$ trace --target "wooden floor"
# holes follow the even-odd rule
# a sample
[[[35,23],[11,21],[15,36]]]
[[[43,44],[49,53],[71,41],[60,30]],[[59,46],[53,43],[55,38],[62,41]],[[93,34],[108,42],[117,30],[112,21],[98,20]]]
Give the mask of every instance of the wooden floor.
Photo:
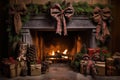
[[[120,76],[95,76],[97,77],[93,79],[90,75],[85,76],[79,73],[75,72],[71,69],[70,68],[67,64],[59,63],[54,63],[56,64],[51,64],[47,73],[46,74],[42,74],[38,76],[25,76],[23,77],[21,76],[13,78],[6,78],[1,76],[0,79],[1,80],[120,80]]]

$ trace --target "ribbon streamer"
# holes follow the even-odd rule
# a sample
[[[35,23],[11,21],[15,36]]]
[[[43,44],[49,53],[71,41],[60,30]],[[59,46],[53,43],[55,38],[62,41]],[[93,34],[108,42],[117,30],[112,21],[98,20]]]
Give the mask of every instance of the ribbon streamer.
[[[62,30],[62,25],[64,28],[64,35],[67,35],[66,20],[67,19],[65,18],[70,19],[70,17],[74,14],[74,10],[71,4],[69,3],[65,9],[61,9],[63,8],[57,3],[56,4],[55,3],[51,9],[50,8],[51,16],[55,18],[57,22],[57,26],[56,33],[60,34],[61,36]]]
[[[25,14],[25,13],[27,10],[27,8],[24,3],[19,3],[21,4],[16,4],[16,6],[12,5],[10,9],[10,14],[13,15],[14,15],[14,23],[15,31],[18,35],[22,26],[21,17],[21,15]]]
[[[94,11],[93,16],[94,21],[97,23],[96,32],[96,39],[102,41],[100,42],[104,43],[106,39],[106,36],[110,36],[110,33],[108,28],[107,25],[106,21],[110,19],[111,15],[111,12],[109,8],[107,7],[103,9],[98,8],[100,7],[95,7]]]

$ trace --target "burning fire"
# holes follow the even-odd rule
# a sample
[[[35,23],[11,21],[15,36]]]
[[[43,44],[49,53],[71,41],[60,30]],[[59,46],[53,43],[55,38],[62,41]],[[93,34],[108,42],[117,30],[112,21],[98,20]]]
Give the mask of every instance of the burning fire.
[[[68,59],[68,56],[66,55],[68,51],[68,49],[66,49],[62,52],[59,51],[61,50],[57,50],[56,52],[59,53],[61,53],[61,57],[67,59]],[[55,50],[52,50],[51,55],[54,56],[55,56],[55,52]],[[63,54],[63,55],[62,56],[62,54]]]
[[[54,56],[55,54],[54,50],[53,50],[51,55]]]
[[[60,53],[60,50],[57,50],[57,53]]]
[[[68,56],[62,56],[62,58],[68,59]]]
[[[63,54],[67,54],[67,50],[68,51],[66,48],[63,52]]]
[[[68,59],[68,56],[66,56],[68,49],[65,49],[63,52],[64,56],[61,57],[67,59]]]

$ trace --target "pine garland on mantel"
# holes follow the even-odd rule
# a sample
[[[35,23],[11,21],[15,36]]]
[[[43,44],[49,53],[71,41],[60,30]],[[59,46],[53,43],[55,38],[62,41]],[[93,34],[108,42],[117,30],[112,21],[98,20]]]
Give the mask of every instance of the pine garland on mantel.
[[[43,5],[33,4],[28,4],[26,5],[27,9],[26,14],[22,15],[21,14],[21,19],[23,26],[28,20],[29,22],[30,17],[36,15],[45,16],[50,17],[50,10],[49,10],[52,5],[53,4],[55,3],[49,2]],[[90,4],[83,2],[85,3],[78,2],[76,3],[72,3],[74,10],[74,16],[81,16],[82,15],[87,16],[91,19],[92,19],[93,13],[94,8],[97,6],[101,8],[102,9],[106,7],[106,6],[110,8],[112,7],[109,5],[98,4],[92,5],[88,5]],[[10,24],[7,30],[8,30],[9,36],[9,41],[10,43],[13,42],[19,41],[20,37],[20,34],[15,34],[13,26],[14,26],[13,17],[10,16],[9,21]],[[66,4],[66,3],[64,0],[63,2],[58,3],[62,6],[60,7],[64,8]],[[15,6],[17,5],[12,5]]]
[[[50,16],[50,12],[49,11],[50,7],[54,4],[53,2],[49,2],[43,5],[41,4],[42,5],[34,4],[28,4],[27,7],[28,10],[26,11],[28,11],[26,15],[24,16],[22,16],[22,22],[25,23],[29,20],[32,15],[39,15],[44,16],[42,15],[46,16],[44,15],[49,16]],[[79,16],[84,15],[90,17],[92,16],[93,10],[96,6],[100,7],[101,9],[105,7],[107,7],[111,8],[111,5],[107,5],[99,4],[89,5],[88,3],[84,2],[85,3],[79,2],[77,3],[72,3],[74,10],[74,16]],[[67,3],[63,1],[64,2],[59,2],[59,3],[63,9],[65,7]]]

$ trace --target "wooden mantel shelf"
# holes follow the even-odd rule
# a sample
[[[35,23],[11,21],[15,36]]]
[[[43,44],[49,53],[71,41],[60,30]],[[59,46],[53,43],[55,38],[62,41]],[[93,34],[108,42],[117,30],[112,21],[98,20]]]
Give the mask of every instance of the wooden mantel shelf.
[[[33,17],[21,28],[26,29],[35,29],[41,31],[55,31],[56,27],[56,21],[52,19],[39,16],[34,16],[36,17]],[[67,30],[69,31],[74,30],[78,30],[91,29],[95,29],[96,28],[94,24],[93,26],[93,24],[89,18],[84,16],[81,16],[77,17],[72,17],[71,19],[67,24]]]
[[[56,31],[56,25],[55,23],[56,21],[52,19],[39,16],[34,16],[36,17],[32,17],[22,28],[22,36],[23,36],[22,38],[23,42],[30,44],[33,44],[33,41],[32,36],[30,32],[32,31],[36,33],[37,32],[46,32],[50,31],[48,32]],[[95,38],[96,26],[94,25],[93,24],[89,18],[84,16],[80,16],[78,17],[72,17],[68,24],[67,25],[67,31],[70,32],[70,31],[73,32],[78,32],[82,31],[80,32],[84,31],[85,33],[88,32],[89,32],[89,43],[91,44],[89,44],[91,48],[97,47],[96,46]]]

